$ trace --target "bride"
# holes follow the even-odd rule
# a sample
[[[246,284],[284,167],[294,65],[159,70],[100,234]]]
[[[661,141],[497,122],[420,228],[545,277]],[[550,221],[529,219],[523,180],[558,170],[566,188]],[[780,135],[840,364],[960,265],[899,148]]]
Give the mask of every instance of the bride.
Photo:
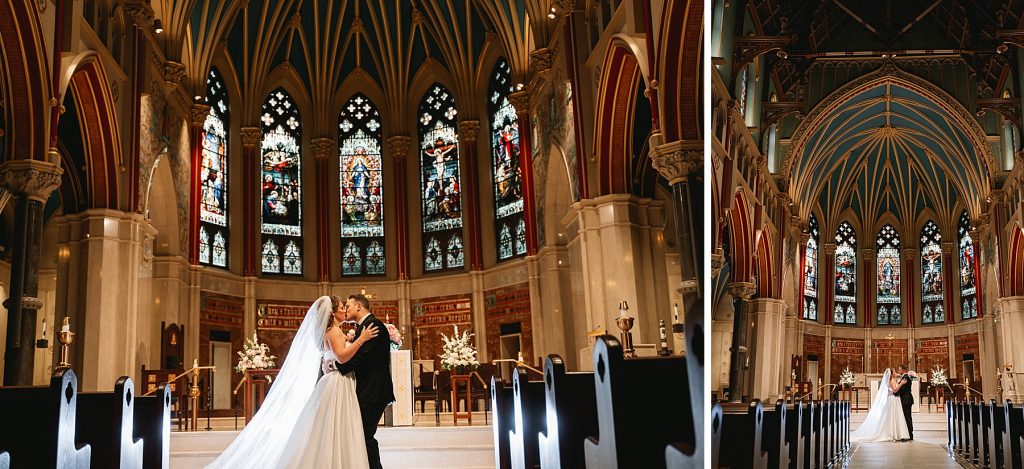
[[[348,344],[339,324],[344,320],[343,303],[338,296],[322,296],[312,304],[298,330],[278,375],[260,409],[224,453],[208,467],[217,468],[255,467],[298,468],[312,467],[347,468],[369,467],[357,398],[354,374],[343,375],[334,369],[326,370],[326,374],[318,381],[318,364],[336,360],[342,364],[351,359],[363,344],[378,334],[377,327],[366,327],[354,341]]]
[[[908,439],[910,435],[902,409],[900,398],[892,394],[898,391],[902,385],[897,378],[892,376],[892,369],[886,369],[881,382],[886,384],[880,386],[872,403],[868,414],[861,426],[851,434],[851,442],[870,442],[893,441]]]

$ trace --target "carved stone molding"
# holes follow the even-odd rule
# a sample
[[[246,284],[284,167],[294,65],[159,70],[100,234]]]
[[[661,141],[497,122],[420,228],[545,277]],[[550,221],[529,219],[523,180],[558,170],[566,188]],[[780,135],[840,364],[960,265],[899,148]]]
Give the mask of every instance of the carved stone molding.
[[[800,234],[800,241],[801,245],[806,245],[810,238],[810,233],[806,231],[801,231]]]
[[[916,248],[907,248],[902,250],[903,256],[903,260],[908,261],[912,261],[920,259],[920,251]]]
[[[681,140],[654,147],[651,152],[652,166],[673,185],[680,183],[690,174],[703,172],[704,155],[703,142],[698,140],[694,141],[685,141]]]
[[[759,55],[775,50],[780,50],[788,44],[789,40],[789,36],[737,36],[734,43],[735,54],[733,67],[734,75],[738,75],[739,71],[745,66],[750,63]]]
[[[0,187],[16,195],[24,194],[33,200],[45,203],[51,193],[60,186],[63,171],[58,164],[35,160],[16,159],[0,165]]]
[[[244,147],[258,147],[262,138],[262,130],[258,127],[242,127],[240,130],[241,139]]]
[[[696,279],[690,279],[688,280],[684,280],[681,284],[680,292],[684,295],[689,294],[694,294],[697,292],[698,286]]]
[[[728,285],[728,290],[731,295],[736,298],[740,298],[744,300],[748,300],[752,298],[756,292],[757,288],[753,282],[733,282]]]
[[[941,245],[942,250],[943,254],[951,254],[955,252],[957,247],[956,243],[952,242],[945,242],[941,243]]]
[[[550,69],[551,69],[553,61],[553,55],[548,48],[540,48],[530,53],[529,66],[529,70],[531,75],[542,73]]]
[[[873,262],[875,258],[876,252],[875,250],[870,248],[866,248],[861,250],[861,254],[862,258],[866,261],[871,261]]]
[[[480,127],[480,122],[477,120],[463,120],[458,122],[459,139],[467,143],[471,143],[476,142]]]
[[[508,97],[509,101],[518,113],[524,113],[529,112],[530,98],[530,93],[524,90],[511,93]]]
[[[711,269],[712,277],[717,277],[720,272],[724,266],[725,261],[723,251],[721,248],[718,248],[715,253],[711,254]]]
[[[553,0],[552,5],[555,13],[564,16],[571,14],[575,10],[576,4],[576,0]]]
[[[399,159],[403,159],[407,157],[412,146],[412,138],[404,135],[396,135],[388,138],[386,142],[389,151],[393,158]]]
[[[822,253],[826,256],[834,256],[836,249],[836,245],[832,243],[823,243],[821,246]]]
[[[141,29],[148,29],[152,28],[154,20],[152,8],[141,6],[132,6],[125,8],[125,14],[133,25]]]
[[[209,115],[211,108],[209,105],[201,104],[193,104],[190,108],[190,116],[192,124],[198,126],[203,126],[206,120]]]
[[[182,84],[186,78],[187,68],[184,64],[172,61],[166,61],[163,65],[162,72],[165,82],[176,84]]]
[[[313,157],[317,160],[325,160],[335,151],[336,145],[334,139],[326,137],[311,139]]]

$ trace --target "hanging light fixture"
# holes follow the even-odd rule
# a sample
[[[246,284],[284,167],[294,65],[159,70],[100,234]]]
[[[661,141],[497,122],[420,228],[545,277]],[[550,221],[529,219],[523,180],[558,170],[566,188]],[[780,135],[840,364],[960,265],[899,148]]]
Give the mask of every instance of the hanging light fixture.
[[[160,19],[155,19],[153,25],[154,23],[154,30],[156,34],[162,34],[164,31],[163,27],[162,29],[162,24]]]

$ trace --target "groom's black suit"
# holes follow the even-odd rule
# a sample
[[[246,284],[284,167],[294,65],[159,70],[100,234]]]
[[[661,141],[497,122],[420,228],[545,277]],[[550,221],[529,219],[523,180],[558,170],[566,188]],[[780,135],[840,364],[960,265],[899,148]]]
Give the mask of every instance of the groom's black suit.
[[[355,333],[357,337],[365,326],[377,325],[378,335],[361,346],[352,359],[343,364],[339,363],[336,368],[343,374],[355,372],[357,383],[356,389],[360,410],[370,469],[381,469],[379,449],[375,436],[377,425],[387,405],[395,401],[390,365],[390,340],[385,324],[370,313],[356,328]]]
[[[904,374],[900,379],[900,389],[893,394],[900,398],[901,404],[909,433],[910,440],[913,440],[913,432],[912,409],[914,402],[911,386],[911,381],[908,375]]]

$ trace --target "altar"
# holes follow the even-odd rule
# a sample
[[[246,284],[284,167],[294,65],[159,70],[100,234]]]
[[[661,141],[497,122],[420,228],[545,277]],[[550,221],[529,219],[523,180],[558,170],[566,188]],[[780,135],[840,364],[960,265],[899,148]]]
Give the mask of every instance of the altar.
[[[882,385],[882,378],[883,374],[879,373],[864,373],[864,378],[870,389],[870,402],[873,402],[879,389]],[[911,381],[911,391],[914,401],[911,411],[916,413],[920,412],[920,402],[921,404],[920,391],[921,379],[920,376],[918,380]]]

